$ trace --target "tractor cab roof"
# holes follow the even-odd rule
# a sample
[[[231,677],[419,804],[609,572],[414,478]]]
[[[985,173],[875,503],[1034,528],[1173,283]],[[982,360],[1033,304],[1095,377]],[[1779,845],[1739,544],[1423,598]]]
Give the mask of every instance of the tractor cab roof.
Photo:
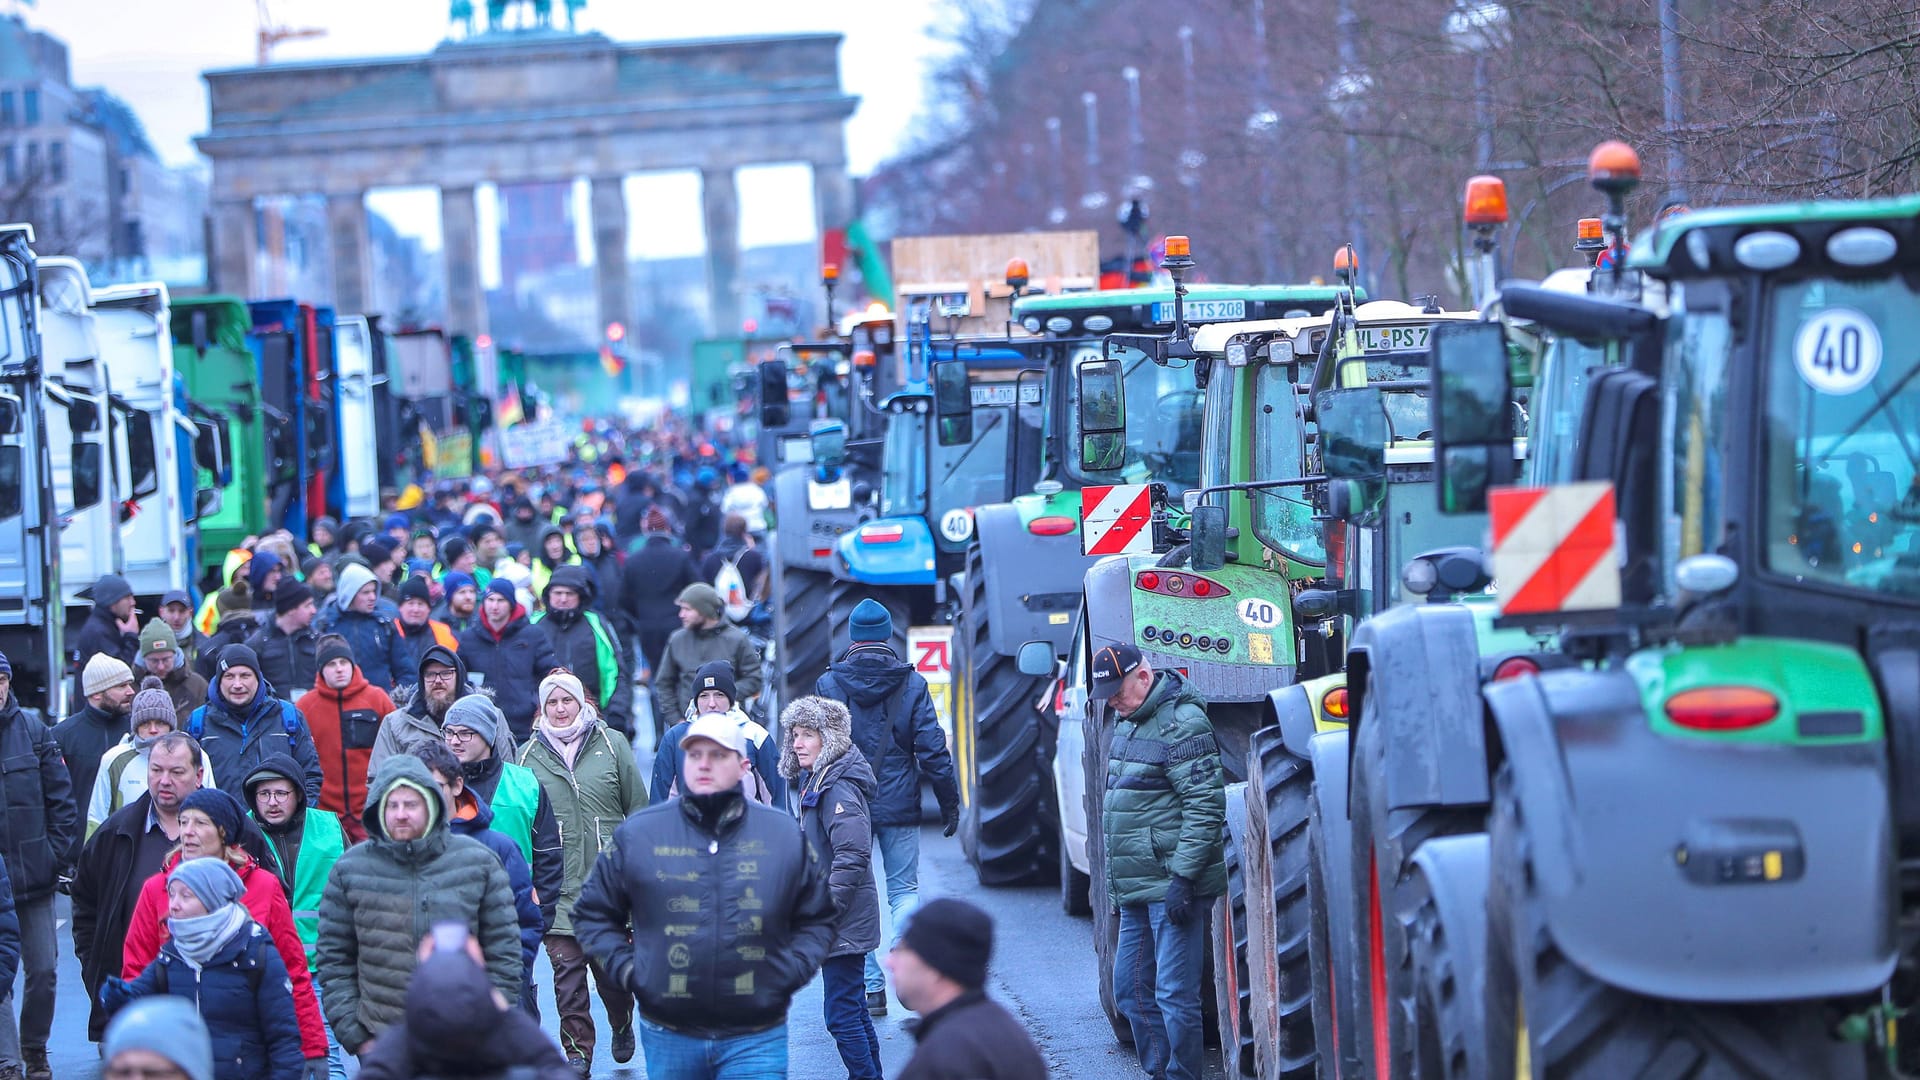
[[[1803,274],[1857,275],[1895,266],[1920,266],[1920,194],[1878,199],[1787,203],[1684,211],[1660,223],[1633,245],[1627,265],[1659,278],[1717,276],[1779,270]]]
[[[1099,336],[1111,332],[1140,332],[1171,328],[1174,320],[1174,288],[1167,286],[1143,289],[1108,290],[1019,297],[1013,305],[1013,319],[1028,331],[1060,338]],[[1345,287],[1313,285],[1260,285],[1198,284],[1188,286],[1183,302],[1185,319],[1191,326],[1313,315],[1330,310]]]

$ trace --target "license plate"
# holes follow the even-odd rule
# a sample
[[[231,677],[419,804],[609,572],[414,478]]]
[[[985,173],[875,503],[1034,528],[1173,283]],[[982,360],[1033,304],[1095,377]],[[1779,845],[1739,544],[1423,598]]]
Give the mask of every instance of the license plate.
[[[1241,299],[1226,300],[1185,300],[1184,305],[1184,316],[1190,322],[1206,322],[1239,321],[1245,319],[1245,301]],[[1170,302],[1155,302],[1150,309],[1151,320],[1156,323],[1172,323],[1174,319],[1174,304]]]
[[[976,406],[1009,406],[1014,405],[1016,389],[1013,383],[977,385],[971,386],[971,405]],[[1038,381],[1021,384],[1018,389],[1018,401],[1023,404],[1038,404],[1041,396],[1041,387]]]
[[[1427,347],[1432,327],[1424,326],[1382,326],[1357,328],[1358,341],[1364,352],[1384,352],[1424,351]]]

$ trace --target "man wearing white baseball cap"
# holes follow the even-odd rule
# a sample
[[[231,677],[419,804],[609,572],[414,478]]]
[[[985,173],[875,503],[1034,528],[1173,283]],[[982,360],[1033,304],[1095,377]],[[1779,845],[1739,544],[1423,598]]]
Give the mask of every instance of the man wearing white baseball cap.
[[[745,744],[739,725],[724,715],[711,714],[694,719],[679,742],[684,755],[680,798],[636,812],[614,830],[612,844],[601,851],[573,909],[573,927],[582,949],[638,1000],[640,1040],[648,1077],[707,1080],[724,1061],[727,1075],[786,1075],[787,1067],[786,1017],[792,996],[816,975],[831,945],[837,917],[828,888],[828,867],[807,844],[790,816],[744,797]],[[702,918],[700,912],[741,912],[739,919]]]

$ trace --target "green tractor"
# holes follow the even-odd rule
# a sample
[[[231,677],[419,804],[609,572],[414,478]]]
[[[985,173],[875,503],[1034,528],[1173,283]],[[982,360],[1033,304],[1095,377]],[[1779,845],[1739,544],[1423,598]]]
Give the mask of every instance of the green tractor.
[[[1459,647],[1457,636],[1410,654],[1390,632],[1356,640],[1380,675],[1357,692],[1350,853],[1362,984],[1353,1010],[1366,1076],[1909,1075],[1919,1061],[1898,1039],[1913,998],[1915,887],[1904,869],[1920,852],[1920,807],[1911,796],[1920,728],[1920,637],[1911,629],[1920,594],[1916,360],[1895,349],[1920,313],[1920,197],[1699,211],[1666,220],[1636,245],[1629,263],[1661,296],[1558,298],[1555,321],[1625,356],[1587,382],[1566,485],[1502,490],[1489,451],[1514,435],[1501,401],[1505,332],[1492,323],[1439,339],[1436,429],[1445,507],[1490,509],[1503,624],[1555,632],[1576,666],[1481,684],[1458,677],[1458,665],[1415,666]],[[1595,151],[1595,176],[1618,204],[1638,170],[1623,146]]]
[[[1083,458],[1076,372],[1083,361],[1100,359],[1108,333],[1144,334],[1173,324],[1176,295],[1173,287],[1017,296],[1012,321],[1036,338],[1023,341],[1044,392],[1019,406],[1042,436],[1040,481],[1006,501],[949,510],[938,522],[942,537],[967,542],[964,576],[954,583],[961,609],[954,630],[954,740],[963,796],[962,844],[983,885],[1015,885],[1059,875],[1071,911],[1086,904],[1086,865],[1079,801],[1065,807],[1054,797],[1055,711],[1051,706],[1055,658],[1067,655],[1081,604],[1080,579],[1100,556],[1083,550],[1083,493],[1131,485],[1162,485],[1172,500],[1201,480],[1202,395],[1188,373],[1122,344],[1113,353],[1124,366],[1123,390],[1134,402],[1118,459],[1093,469]],[[1181,312],[1189,324],[1324,313],[1342,291],[1331,286],[1181,285]],[[1039,640],[1049,645],[1042,675],[1023,675],[1016,660],[1024,643]],[[1057,841],[1065,817],[1069,836]]]

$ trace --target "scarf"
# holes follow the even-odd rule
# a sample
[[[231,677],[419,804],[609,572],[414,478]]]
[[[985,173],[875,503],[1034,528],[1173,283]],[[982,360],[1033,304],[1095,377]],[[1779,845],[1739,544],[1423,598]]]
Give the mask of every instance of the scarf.
[[[177,951],[196,970],[203,968],[213,955],[237,934],[250,920],[250,915],[240,903],[235,900],[214,912],[198,917],[168,919],[168,931]]]
[[[573,770],[578,756],[593,725],[584,709],[576,715],[572,724],[565,728],[555,727],[550,720],[543,719],[543,729],[553,742],[569,771]]]
[[[173,732],[169,731],[149,738],[143,737],[135,732],[130,734],[131,744],[138,754],[145,756],[153,745],[161,738]]]

